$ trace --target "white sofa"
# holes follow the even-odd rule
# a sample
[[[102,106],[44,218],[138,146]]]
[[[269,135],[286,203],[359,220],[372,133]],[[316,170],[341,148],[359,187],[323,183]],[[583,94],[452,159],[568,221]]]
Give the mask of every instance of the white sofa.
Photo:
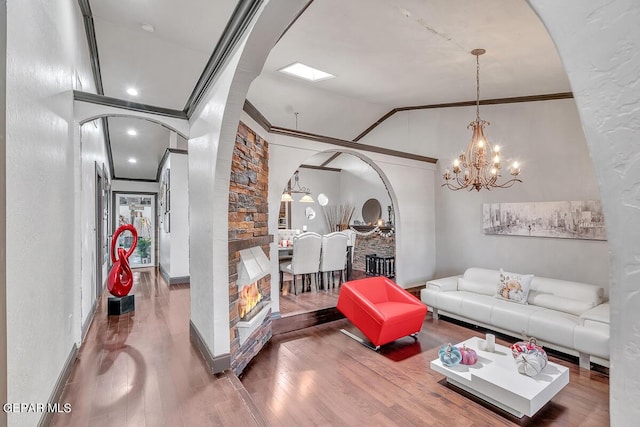
[[[590,284],[539,277],[532,278],[527,304],[521,304],[496,298],[500,271],[470,267],[463,275],[444,278],[427,282],[426,288],[421,290],[421,299],[433,313],[435,318],[440,314],[512,336],[517,338],[534,337],[544,346],[579,357],[581,367],[589,369],[590,362],[609,367],[609,305],[605,300],[604,288]]]

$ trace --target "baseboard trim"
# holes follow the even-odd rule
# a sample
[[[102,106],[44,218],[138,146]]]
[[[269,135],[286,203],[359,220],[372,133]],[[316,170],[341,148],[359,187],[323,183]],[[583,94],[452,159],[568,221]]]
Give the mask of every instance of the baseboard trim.
[[[57,380],[51,395],[47,403],[52,405],[59,402],[66,384],[70,376],[79,351],[78,345],[73,344],[72,348],[60,374]],[[44,427],[50,425],[55,412],[44,411],[37,427]]]
[[[213,374],[215,374],[230,370],[231,366],[231,357],[229,353],[218,356],[213,356],[209,350],[197,328],[195,326],[191,320],[190,322],[190,337],[200,352],[209,370]]]
[[[159,267],[160,273],[165,280],[169,285],[184,284],[190,284],[190,276],[181,276],[173,277],[173,279],[160,263]]]
[[[100,298],[99,298],[94,301],[88,316],[83,325],[81,331],[81,344],[85,339],[91,324],[95,316],[95,315]]]
[[[161,264],[159,264],[159,268],[161,276],[165,279],[166,282],[170,284],[170,277],[168,273]]]
[[[170,285],[185,284],[190,284],[190,276],[180,276],[176,277],[170,278],[170,280],[168,281]]]

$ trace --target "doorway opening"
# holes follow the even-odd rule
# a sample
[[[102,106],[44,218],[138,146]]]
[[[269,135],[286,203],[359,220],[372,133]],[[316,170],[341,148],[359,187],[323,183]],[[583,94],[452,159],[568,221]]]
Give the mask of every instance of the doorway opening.
[[[132,224],[135,228],[138,234],[138,242],[136,248],[129,259],[130,267],[152,267],[156,265],[156,195],[152,193],[137,193],[115,192],[114,197],[115,212],[114,219],[114,230],[125,224]],[[119,236],[116,246],[128,250],[131,246],[133,242],[133,236],[129,233],[123,233]]]

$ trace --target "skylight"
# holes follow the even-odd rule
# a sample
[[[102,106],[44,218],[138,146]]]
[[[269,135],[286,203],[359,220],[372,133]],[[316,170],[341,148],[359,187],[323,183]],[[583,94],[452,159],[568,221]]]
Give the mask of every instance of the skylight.
[[[298,62],[292,64],[278,70],[278,71],[313,82],[328,79],[336,77],[331,74],[314,68]]]

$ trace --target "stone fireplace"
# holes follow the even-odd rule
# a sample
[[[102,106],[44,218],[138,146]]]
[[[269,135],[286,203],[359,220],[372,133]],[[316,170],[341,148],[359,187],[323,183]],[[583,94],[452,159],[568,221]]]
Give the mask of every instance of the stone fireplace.
[[[273,241],[273,235],[268,235],[268,143],[240,121],[233,152],[230,178],[229,197],[229,304],[231,368],[238,376],[272,336],[271,323],[271,284],[270,263],[268,257],[270,245]],[[255,302],[257,307],[251,307]]]

